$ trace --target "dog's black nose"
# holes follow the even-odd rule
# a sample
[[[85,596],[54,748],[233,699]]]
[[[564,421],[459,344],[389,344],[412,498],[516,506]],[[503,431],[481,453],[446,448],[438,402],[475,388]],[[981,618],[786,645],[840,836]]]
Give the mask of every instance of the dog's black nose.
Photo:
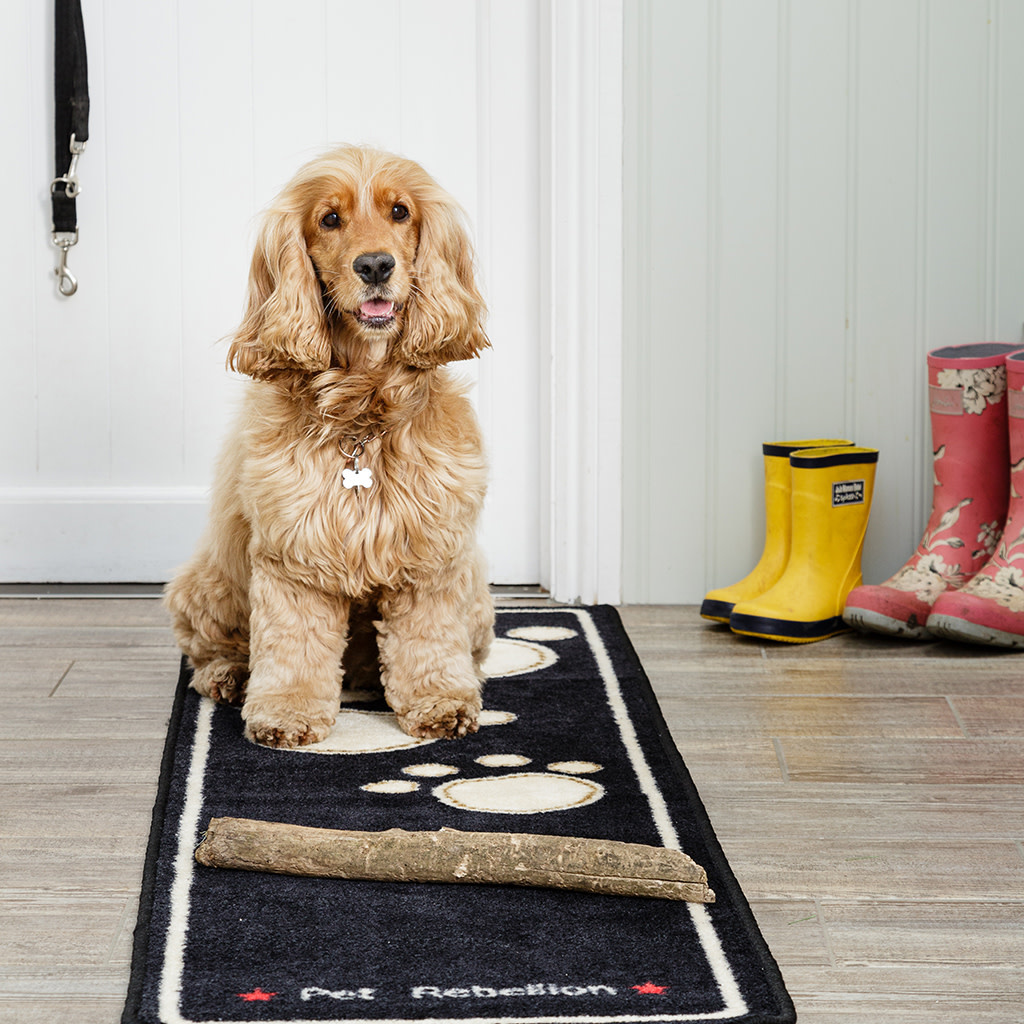
[[[395,258],[389,254],[384,252],[372,252],[362,254],[353,261],[353,268],[356,274],[367,284],[380,284],[388,280],[395,266]]]

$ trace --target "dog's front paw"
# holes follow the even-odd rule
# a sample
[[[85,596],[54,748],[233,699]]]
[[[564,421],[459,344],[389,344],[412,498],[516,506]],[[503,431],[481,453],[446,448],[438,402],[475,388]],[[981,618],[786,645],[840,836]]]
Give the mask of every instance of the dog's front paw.
[[[437,697],[423,700],[397,715],[399,725],[407,734],[416,738],[443,738],[450,739],[461,738],[478,731],[478,718],[481,706],[479,698],[468,701],[445,697]]]
[[[335,721],[337,708],[319,707],[310,703],[304,708],[298,708],[286,700],[264,700],[257,702],[247,701],[243,709],[246,738],[260,745],[281,748],[292,748],[318,742],[328,735]]]
[[[194,671],[191,685],[198,693],[219,703],[239,706],[243,704],[249,671],[248,664],[219,659],[211,662]]]

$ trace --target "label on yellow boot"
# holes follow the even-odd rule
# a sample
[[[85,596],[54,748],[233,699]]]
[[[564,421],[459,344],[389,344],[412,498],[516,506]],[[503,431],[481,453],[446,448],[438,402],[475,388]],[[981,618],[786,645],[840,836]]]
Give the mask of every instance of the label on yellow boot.
[[[865,503],[865,480],[858,480],[840,481],[832,483],[832,507],[837,507],[861,504]]]

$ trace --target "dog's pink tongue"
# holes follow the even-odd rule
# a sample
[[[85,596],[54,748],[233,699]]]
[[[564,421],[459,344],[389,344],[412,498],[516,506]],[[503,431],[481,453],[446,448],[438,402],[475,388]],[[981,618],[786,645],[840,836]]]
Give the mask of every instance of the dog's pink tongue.
[[[388,317],[392,314],[394,307],[393,301],[377,300],[370,300],[361,304],[360,308],[360,312],[363,317],[372,318]]]

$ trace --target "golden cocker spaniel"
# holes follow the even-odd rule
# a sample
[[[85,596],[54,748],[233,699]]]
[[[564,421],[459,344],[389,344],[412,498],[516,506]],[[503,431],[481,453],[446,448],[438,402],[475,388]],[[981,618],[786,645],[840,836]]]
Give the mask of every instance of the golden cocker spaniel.
[[[267,211],[252,260],[246,314],[230,345],[229,366],[252,378],[240,418],[220,461],[208,528],[195,554],[165,590],[177,638],[194,668],[192,687],[217,701],[241,704],[247,737],[262,744],[288,747],[320,741],[337,718],[341,686],[382,689],[403,730],[416,737],[457,737],[476,730],[481,703],[482,665],[493,637],[494,611],[475,534],[487,482],[480,430],[469,400],[442,364],[475,356],[489,344],[483,330],[484,304],[473,278],[473,254],[458,208],[428,174],[412,161],[364,148],[339,148],[303,166]]]

